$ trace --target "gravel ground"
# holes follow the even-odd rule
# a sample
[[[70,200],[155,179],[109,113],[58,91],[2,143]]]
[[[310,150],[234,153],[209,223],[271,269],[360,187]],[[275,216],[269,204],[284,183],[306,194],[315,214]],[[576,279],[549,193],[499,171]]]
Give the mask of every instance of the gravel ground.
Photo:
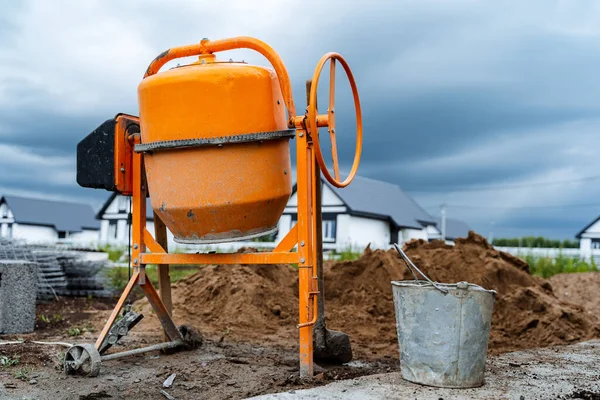
[[[436,400],[469,399],[575,399],[600,400],[600,339],[569,346],[561,346],[510,353],[489,358],[486,371],[486,381],[484,387],[473,389],[444,389],[422,386],[404,381],[399,372],[373,375],[332,383],[322,387],[261,396],[253,398],[262,400],[309,399],[339,400],[344,399],[432,399]]]

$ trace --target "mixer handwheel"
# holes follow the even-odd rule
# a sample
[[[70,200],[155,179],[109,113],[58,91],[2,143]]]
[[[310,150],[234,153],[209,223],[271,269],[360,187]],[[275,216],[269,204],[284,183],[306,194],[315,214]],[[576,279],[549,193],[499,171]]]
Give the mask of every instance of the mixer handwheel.
[[[91,344],[78,344],[80,345],[75,345],[70,348],[65,355],[64,364],[64,369],[67,374],[76,374],[93,377],[97,376],[99,373],[101,361],[101,356],[97,349]]]
[[[316,158],[324,177],[335,187],[347,187],[356,175],[360,161],[362,146],[362,116],[357,86],[349,66],[345,59],[338,53],[331,52],[326,54],[319,60],[313,76],[309,99],[309,105],[307,111],[307,128],[313,140]],[[350,173],[343,182],[340,177],[336,140],[335,105],[335,75],[336,59],[342,66],[348,79],[353,94],[356,116],[357,133],[355,153],[352,167]],[[317,100],[317,90],[319,78],[324,65],[330,59],[330,77],[329,104],[326,124],[318,119]],[[324,160],[320,145],[318,127],[327,125],[331,142],[334,176],[331,175]]]

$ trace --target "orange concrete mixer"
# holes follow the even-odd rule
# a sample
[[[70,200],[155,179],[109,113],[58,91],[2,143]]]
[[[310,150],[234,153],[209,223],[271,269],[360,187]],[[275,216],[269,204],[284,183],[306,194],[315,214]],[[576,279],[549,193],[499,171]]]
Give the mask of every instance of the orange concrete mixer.
[[[100,361],[140,352],[179,346],[185,343],[186,335],[171,319],[169,264],[297,264],[299,276],[300,373],[304,377],[313,375],[313,329],[317,316],[316,302],[319,294],[317,262],[322,238],[318,234],[321,223],[317,197],[320,171],[333,186],[344,187],[351,182],[357,172],[362,145],[362,120],[357,88],[348,64],[338,53],[327,53],[317,64],[308,95],[306,114],[297,117],[288,73],[278,54],[264,42],[247,36],[215,41],[203,40],[197,44],[169,49],[161,54],[150,64],[138,89],[139,117],[122,114],[108,120],[78,144],[77,179],[80,186],[102,188],[133,197],[131,254],[133,274],[95,345],[75,345],[66,355],[65,367],[67,371],[97,375]],[[290,138],[296,138],[296,176],[298,203],[298,222],[272,252],[217,254],[208,253],[176,254],[167,252],[166,227],[173,233],[175,241],[189,245],[244,240],[273,233],[292,192],[292,174],[289,143]],[[140,316],[128,310],[122,319],[117,318],[131,290],[136,284],[142,288],[165,330],[166,343],[106,356],[104,352],[139,321]],[[338,164],[335,125],[335,81],[336,63],[341,64],[348,78],[353,94],[356,113],[357,137],[354,161],[348,176],[342,181]],[[274,69],[218,59],[215,53],[242,48],[256,50],[271,63]],[[317,108],[317,88],[321,70],[329,60],[330,67],[328,112],[319,115]],[[328,128],[332,149],[333,175],[327,168],[319,141],[319,127]],[[171,60],[198,55],[197,61],[159,73],[160,68]],[[159,264],[159,293],[146,276],[144,267],[149,264]],[[149,194],[156,226],[154,236],[146,229],[146,198]]]

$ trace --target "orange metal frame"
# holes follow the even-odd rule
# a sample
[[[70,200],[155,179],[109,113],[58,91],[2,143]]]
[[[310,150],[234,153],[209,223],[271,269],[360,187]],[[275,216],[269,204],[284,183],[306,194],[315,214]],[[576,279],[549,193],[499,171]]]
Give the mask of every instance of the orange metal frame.
[[[317,277],[317,241],[323,239],[317,235],[318,218],[316,211],[316,186],[319,182],[320,172],[316,166],[321,165],[322,157],[318,148],[318,127],[329,126],[329,121],[333,121],[333,97],[330,102],[328,114],[316,115],[316,81],[312,88],[310,111],[305,116],[296,116],[288,73],[278,54],[266,44],[253,38],[242,37],[211,42],[207,40],[195,45],[173,48],[163,53],[150,64],[144,77],[157,73],[164,64],[173,59],[186,56],[209,54],[215,52],[243,48],[255,49],[269,60],[277,73],[288,113],[288,125],[296,130],[296,139],[298,222],[272,252],[220,254],[171,254],[164,250],[146,228],[146,197],[147,191],[144,173],[143,153],[132,153],[132,197],[133,201],[132,222],[132,246],[133,274],[95,344],[96,348],[100,347],[124,304],[132,288],[137,284],[142,288],[164,328],[166,336],[171,340],[182,339],[162,300],[146,275],[145,266],[151,264],[297,264],[299,279],[299,309],[300,377],[309,377],[313,376],[313,326],[317,319],[317,297],[319,293]],[[359,98],[354,81],[344,60],[339,55],[330,53],[322,59],[315,74],[317,79],[324,62],[330,57],[341,61],[350,79],[356,102]],[[353,173],[345,182],[339,182],[339,169],[337,165],[337,155],[334,155],[335,186],[346,186],[353,177]],[[140,141],[140,135],[131,135],[132,146]],[[334,141],[335,130],[332,122],[329,133]],[[357,123],[360,118],[360,106],[358,105]],[[292,251],[297,245],[297,251]]]

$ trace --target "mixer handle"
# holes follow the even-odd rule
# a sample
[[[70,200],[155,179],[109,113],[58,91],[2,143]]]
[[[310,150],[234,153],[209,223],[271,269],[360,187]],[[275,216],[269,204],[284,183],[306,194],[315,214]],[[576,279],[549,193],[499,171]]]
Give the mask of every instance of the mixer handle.
[[[307,121],[306,126],[313,140],[316,158],[324,177],[334,186],[340,188],[348,186],[354,178],[357,172],[360,161],[362,149],[362,115],[357,86],[349,66],[345,59],[338,53],[331,52],[324,55],[319,61],[315,69],[310,90],[309,99],[309,104],[306,117]],[[354,101],[356,116],[356,145],[353,163],[351,170],[345,180],[341,181],[339,169],[336,140],[335,97],[335,74],[336,60],[341,64],[345,72],[352,91]],[[327,115],[318,115],[317,102],[317,95],[318,81],[322,70],[325,64],[330,59],[329,101]],[[331,175],[324,160],[320,144],[318,127],[327,126],[330,135],[334,176]]]
[[[289,75],[285,66],[281,58],[274,49],[264,42],[254,38],[248,37],[237,37],[233,38],[211,41],[204,39],[197,44],[171,48],[158,55],[149,65],[144,76],[146,78],[157,73],[165,64],[173,59],[192,56],[244,48],[254,50],[263,55],[272,65],[277,75],[285,104],[288,112],[288,124],[290,128],[294,128],[294,119],[296,112],[292,94],[292,90]]]

